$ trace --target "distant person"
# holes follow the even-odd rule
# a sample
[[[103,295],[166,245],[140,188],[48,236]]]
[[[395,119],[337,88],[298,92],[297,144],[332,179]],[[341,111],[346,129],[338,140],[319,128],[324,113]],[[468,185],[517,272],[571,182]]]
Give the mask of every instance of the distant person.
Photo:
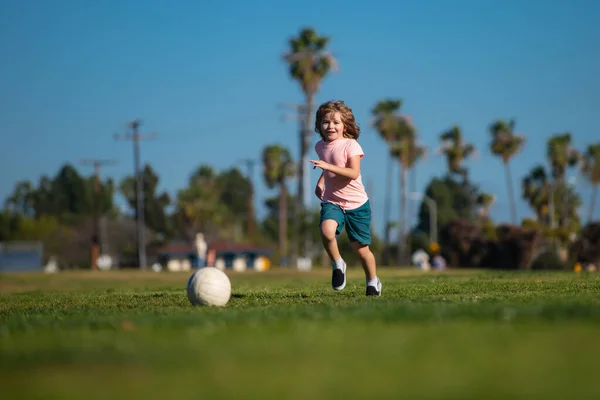
[[[414,252],[411,258],[412,263],[420,269],[425,271],[429,271],[431,267],[430,263],[429,262],[429,255],[422,249],[418,249],[418,250]]]
[[[309,160],[315,168],[319,167],[323,170],[315,189],[316,196],[321,200],[320,229],[323,245],[333,263],[332,288],[337,291],[344,289],[346,282],[346,264],[340,254],[336,238],[341,232],[345,225],[347,234],[353,247],[359,256],[365,273],[367,296],[381,296],[382,284],[376,274],[376,263],[375,258],[369,247],[371,240],[371,211],[369,198],[363,185],[360,171],[360,162],[364,155],[363,151],[357,140],[361,133],[351,109],[342,101],[330,101],[320,105],[316,113],[315,130],[323,138],[314,146],[320,160]]]
[[[197,265],[195,266],[199,268],[206,266],[206,259],[208,248],[208,246],[204,238],[204,233],[197,233],[195,239],[195,244],[197,260]]]
[[[435,269],[438,270],[442,271],[446,269],[446,261],[442,255],[438,254],[436,255],[435,255],[432,261],[432,264]]]
[[[207,252],[207,255],[206,262],[205,266],[209,267],[213,267],[215,266],[216,258],[216,251],[215,249],[211,249],[209,248]]]

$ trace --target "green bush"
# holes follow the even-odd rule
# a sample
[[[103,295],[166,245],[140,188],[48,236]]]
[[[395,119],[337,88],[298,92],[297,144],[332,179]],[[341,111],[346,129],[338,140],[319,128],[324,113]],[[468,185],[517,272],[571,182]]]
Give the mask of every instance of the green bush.
[[[531,265],[531,269],[536,270],[563,270],[567,268],[566,264],[562,262],[556,250],[552,249],[551,250],[547,250],[538,255]]]

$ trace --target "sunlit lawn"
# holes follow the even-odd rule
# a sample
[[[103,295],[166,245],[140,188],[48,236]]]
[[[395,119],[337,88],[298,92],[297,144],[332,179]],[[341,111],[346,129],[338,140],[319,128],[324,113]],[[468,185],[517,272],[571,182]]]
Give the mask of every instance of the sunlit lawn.
[[[328,270],[305,272],[276,269],[263,273],[229,273],[234,293],[226,308],[191,307],[184,292],[188,274],[126,271],[104,272],[65,272],[54,275],[34,274],[0,274],[0,392],[5,399],[97,398],[290,399],[407,398],[486,399],[495,398],[550,399],[600,398],[600,274],[491,272],[475,271],[428,273],[395,269],[379,270],[384,286],[382,298],[365,298],[364,277],[358,269],[350,271],[348,286],[340,293],[331,291]]]

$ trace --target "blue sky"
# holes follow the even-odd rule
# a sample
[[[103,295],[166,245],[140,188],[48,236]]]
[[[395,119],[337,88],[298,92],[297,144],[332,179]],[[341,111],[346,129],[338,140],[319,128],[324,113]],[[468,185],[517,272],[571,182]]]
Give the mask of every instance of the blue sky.
[[[496,118],[517,118],[517,130],[529,138],[524,151],[512,161],[515,190],[519,195],[519,180],[533,165],[545,161],[545,143],[550,134],[570,131],[578,148],[600,139],[595,117],[600,109],[600,27],[600,1],[487,0],[367,2],[331,2],[241,1],[218,2],[105,0],[100,2],[68,0],[0,1],[0,199],[10,194],[16,181],[26,179],[37,182],[42,174],[54,175],[62,164],[85,158],[117,159],[119,164],[102,169],[102,174],[119,180],[133,171],[132,143],[115,141],[112,134],[125,132],[124,123],[137,117],[143,120],[142,132],[157,132],[156,139],[141,143],[142,162],[150,162],[161,177],[160,187],[172,194],[185,185],[194,168],[205,162],[222,171],[244,158],[258,158],[265,144],[280,143],[298,155],[297,123],[283,120],[279,103],[303,101],[298,84],[290,79],[281,57],[289,39],[305,26],[312,26],[321,34],[331,36],[330,49],[339,61],[340,70],[325,78],[316,100],[343,99],[352,107],[363,131],[360,141],[366,154],[362,165],[363,180],[373,184],[373,205],[376,230],[381,231],[387,148],[370,126],[370,109],[380,98],[397,97],[404,99],[403,112],[412,115],[424,143],[434,150],[439,132],[459,123],[466,138],[478,148],[480,156],[468,162],[473,182],[499,197],[491,215],[498,221],[509,220],[509,208],[502,163],[489,155],[488,124]],[[431,151],[427,160],[419,165],[418,186],[421,191],[431,177],[445,173],[445,160]],[[255,174],[258,213],[264,216],[263,198],[268,195],[258,167]],[[581,179],[576,184],[583,197],[587,211],[591,190]],[[517,208],[520,218],[532,213],[521,199]],[[84,175],[92,174],[91,167],[77,166]],[[311,169],[311,191],[319,173]]]

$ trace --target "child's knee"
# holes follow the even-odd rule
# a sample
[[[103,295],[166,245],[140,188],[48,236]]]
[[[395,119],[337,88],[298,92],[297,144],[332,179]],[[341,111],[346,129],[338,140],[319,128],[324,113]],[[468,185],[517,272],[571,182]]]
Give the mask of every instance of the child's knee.
[[[369,245],[365,244],[362,244],[358,242],[353,242],[353,246],[356,252],[361,258],[365,258],[372,254]]]
[[[321,226],[321,233],[322,237],[328,240],[332,240],[335,239],[336,232],[338,225],[338,223],[334,220],[328,220],[330,219],[322,221]]]

